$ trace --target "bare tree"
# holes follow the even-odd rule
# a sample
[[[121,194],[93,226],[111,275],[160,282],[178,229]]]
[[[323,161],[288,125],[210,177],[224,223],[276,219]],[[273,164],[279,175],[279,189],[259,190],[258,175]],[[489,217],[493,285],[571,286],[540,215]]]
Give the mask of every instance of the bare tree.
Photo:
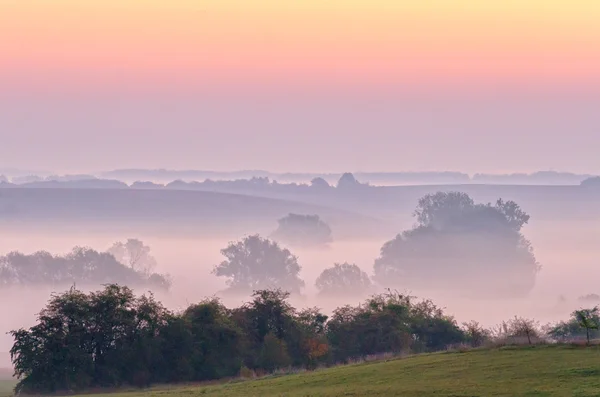
[[[117,242],[107,251],[111,254],[120,262],[135,271],[146,275],[150,275],[156,266],[156,259],[150,254],[151,249],[140,240],[136,239],[128,239],[125,243],[121,242]]]
[[[537,321],[530,319],[514,316],[516,317],[508,322],[508,335],[513,338],[526,337],[529,345],[533,344],[533,339],[539,338],[541,334],[539,324]]]

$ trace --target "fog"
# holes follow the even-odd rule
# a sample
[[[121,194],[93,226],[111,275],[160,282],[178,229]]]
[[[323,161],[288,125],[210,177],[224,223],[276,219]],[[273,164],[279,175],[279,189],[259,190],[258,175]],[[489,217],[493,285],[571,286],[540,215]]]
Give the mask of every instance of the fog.
[[[596,236],[600,235],[600,224],[593,220],[533,222],[523,232],[531,240],[537,259],[542,267],[536,279],[535,287],[527,297],[510,299],[473,299],[456,294],[432,290],[413,290],[400,285],[395,287],[400,291],[406,291],[420,298],[431,298],[460,322],[475,320],[487,326],[493,326],[516,315],[537,319],[543,324],[564,319],[581,304],[576,299],[585,294],[599,292],[596,280],[600,275],[597,265],[598,252]],[[59,228],[53,232],[15,232],[4,228],[0,233],[0,255],[16,250],[26,253],[43,250],[55,253],[67,253],[75,245],[92,247],[98,250],[107,250],[112,243],[132,237],[139,238],[149,245],[158,263],[157,271],[170,274],[174,280],[170,292],[155,292],[157,298],[174,311],[207,297],[220,294],[227,306],[236,306],[246,301],[249,297],[222,295],[226,283],[210,273],[213,267],[223,259],[219,251],[230,241],[244,236],[234,235],[211,239],[194,236],[161,236],[141,229],[136,235],[117,233],[63,233]],[[333,242],[327,249],[292,249],[302,267],[301,277],[306,283],[302,296],[292,296],[292,303],[298,307],[319,307],[328,313],[336,307],[346,304],[356,304],[366,297],[358,295],[352,298],[326,299],[317,296],[314,282],[320,272],[334,263],[343,262],[355,263],[370,275],[373,270],[373,263],[386,239],[365,239]],[[35,317],[51,294],[52,288],[11,288],[0,289],[3,320],[0,327],[0,352],[7,352],[11,345],[11,337],[5,333],[13,329],[34,325]],[[0,366],[10,366],[8,354],[1,354]],[[501,281],[492,278],[486,281],[490,286]]]

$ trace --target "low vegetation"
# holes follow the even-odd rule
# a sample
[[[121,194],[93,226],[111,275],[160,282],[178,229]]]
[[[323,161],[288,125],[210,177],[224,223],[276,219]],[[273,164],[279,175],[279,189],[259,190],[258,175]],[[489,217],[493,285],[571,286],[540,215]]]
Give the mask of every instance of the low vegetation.
[[[105,397],[193,397],[197,396],[242,397],[294,397],[317,396],[323,397],[346,396],[391,396],[414,397],[443,396],[503,396],[508,397],[531,396],[597,396],[600,388],[600,350],[596,347],[566,346],[549,346],[541,346],[471,350],[464,352],[453,352],[421,355],[405,358],[363,363],[309,372],[304,372],[282,376],[278,374],[254,380],[229,381],[219,385],[207,385],[160,387],[140,392],[135,391],[101,395]]]

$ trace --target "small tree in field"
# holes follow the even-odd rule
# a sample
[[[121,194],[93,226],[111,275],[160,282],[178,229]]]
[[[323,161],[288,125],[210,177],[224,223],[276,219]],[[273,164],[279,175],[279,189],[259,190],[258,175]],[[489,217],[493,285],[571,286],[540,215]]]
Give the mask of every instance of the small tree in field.
[[[580,327],[585,328],[586,332],[586,336],[587,344],[590,345],[590,330],[598,330],[599,328],[598,320],[599,314],[599,309],[597,306],[591,309],[583,309],[575,311],[573,315],[577,320]]]
[[[529,345],[533,345],[533,338],[540,338],[540,333],[539,324],[534,320],[520,317],[516,317],[508,323],[508,335],[513,338],[526,337]]]

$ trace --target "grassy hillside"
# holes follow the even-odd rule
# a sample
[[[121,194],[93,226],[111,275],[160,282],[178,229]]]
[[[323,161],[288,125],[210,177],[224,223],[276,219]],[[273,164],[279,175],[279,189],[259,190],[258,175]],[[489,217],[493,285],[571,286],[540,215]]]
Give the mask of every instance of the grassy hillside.
[[[257,397],[278,396],[296,397],[323,396],[400,396],[404,397],[441,396],[600,396],[600,348],[540,346],[528,348],[511,348],[425,355],[390,361],[348,366],[302,374],[268,378],[254,381],[234,382],[225,385],[170,388],[150,391],[107,395],[113,397],[174,397],[187,396]]]

